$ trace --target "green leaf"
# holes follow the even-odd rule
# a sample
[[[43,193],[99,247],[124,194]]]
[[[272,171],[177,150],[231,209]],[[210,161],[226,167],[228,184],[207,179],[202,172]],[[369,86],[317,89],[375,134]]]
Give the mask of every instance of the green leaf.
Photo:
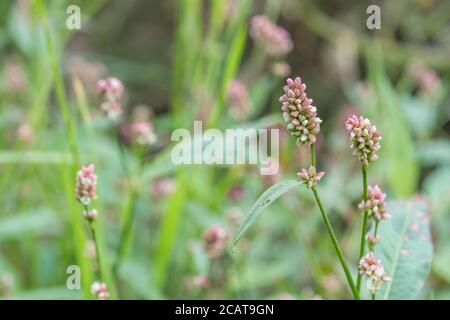
[[[261,213],[273,202],[277,199],[282,195],[291,189],[301,184],[303,182],[296,180],[286,180],[278,183],[272,186],[263,193],[258,199],[252,207],[250,211],[246,217],[244,221],[240,226],[235,235],[233,242],[233,249],[241,237],[244,233]]]
[[[50,209],[36,209],[30,212],[23,213],[9,217],[0,220],[0,241],[15,240],[30,236],[31,234],[38,235],[54,235],[61,231],[62,225],[55,214]]]
[[[387,274],[391,277],[391,281],[384,284],[377,295],[379,298],[392,300],[405,299],[415,299],[423,286],[430,269],[433,248],[432,245],[429,224],[429,219],[425,202],[417,200],[413,201],[397,201],[388,203],[387,208],[392,217],[388,220],[380,223],[379,232],[381,240],[375,251],[376,257],[381,260],[385,267]]]

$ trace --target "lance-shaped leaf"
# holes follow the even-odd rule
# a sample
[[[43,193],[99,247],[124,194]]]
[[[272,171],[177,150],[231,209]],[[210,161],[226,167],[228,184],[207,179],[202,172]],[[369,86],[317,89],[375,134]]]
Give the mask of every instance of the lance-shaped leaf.
[[[235,235],[233,242],[233,246],[234,248],[241,237],[244,233],[261,213],[264,210],[273,202],[282,195],[291,189],[303,183],[297,180],[286,180],[276,184],[272,186],[263,193],[254,204],[246,217],[244,221],[240,226]]]
[[[405,299],[412,299],[416,298],[425,281],[430,269],[433,248],[431,240],[428,214],[426,205],[423,201],[417,200],[412,201],[396,201],[387,203],[387,210],[391,215],[391,219],[380,222],[379,233],[381,237],[380,243],[377,246],[375,254],[377,258],[381,260],[385,267],[387,274],[391,277],[391,281],[384,284],[377,294],[378,299],[388,299],[392,300]]]

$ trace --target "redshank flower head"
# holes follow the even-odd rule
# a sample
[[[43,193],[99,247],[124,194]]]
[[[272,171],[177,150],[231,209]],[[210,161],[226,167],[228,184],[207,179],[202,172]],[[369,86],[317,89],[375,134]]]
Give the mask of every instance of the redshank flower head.
[[[311,144],[316,142],[316,136],[320,130],[320,125],[322,121],[317,115],[317,108],[312,104],[313,100],[308,98],[306,94],[306,86],[302,81],[300,77],[296,77],[294,80],[290,78],[286,79],[286,84],[283,88],[284,94],[279,99],[281,106],[281,110],[288,129],[293,136],[297,138],[297,143],[302,144]]]
[[[359,204],[359,208],[362,209],[369,210],[369,217],[373,217],[377,221],[385,220],[390,218],[390,216],[387,212],[385,202],[386,194],[382,192],[378,185],[368,186],[368,201],[363,201]]]
[[[380,143],[382,139],[380,132],[376,128],[370,121],[370,120],[361,116],[352,115],[352,116],[348,118],[345,124],[346,130],[349,135],[351,142],[352,142],[350,147],[353,151],[353,156],[357,157],[364,165],[368,165],[368,163],[374,161],[378,159],[377,152],[381,147]]]
[[[268,54],[273,56],[277,56],[284,55],[290,52],[293,48],[293,44],[289,33],[283,28],[273,23],[268,17],[261,15],[252,17],[250,28],[250,36],[259,44],[264,47]]]
[[[367,286],[371,293],[371,294],[375,294],[377,290],[381,287],[382,284],[391,280],[386,273],[384,269],[384,265],[382,264],[380,260],[376,259],[373,252],[369,252],[366,256],[362,257],[359,263],[359,270],[360,274],[367,277]]]
[[[149,146],[155,143],[157,140],[156,134],[154,132],[153,124],[147,121],[139,121],[131,124],[130,130],[130,134],[132,138],[133,141],[139,145],[144,146]]]
[[[75,189],[77,199],[84,205],[88,205],[97,198],[96,190],[97,184],[97,176],[95,173],[95,167],[92,163],[88,165],[83,165],[81,169],[77,172],[76,179],[76,191]]]
[[[107,284],[103,282],[101,282],[95,281],[91,286],[91,293],[95,296],[96,296],[98,300],[104,300],[108,299],[110,295],[108,289]]]
[[[116,118],[120,116],[123,112],[122,108],[122,104],[124,93],[124,87],[122,83],[118,78],[112,77],[107,77],[109,78],[102,79],[97,82],[97,93],[101,100],[101,108],[104,113],[110,118]]]
[[[297,173],[300,178],[305,184],[308,188],[312,188],[316,183],[317,182],[321,180],[325,173],[323,172],[318,172],[317,174],[315,167],[311,166],[308,170],[306,169],[301,169],[301,171]]]

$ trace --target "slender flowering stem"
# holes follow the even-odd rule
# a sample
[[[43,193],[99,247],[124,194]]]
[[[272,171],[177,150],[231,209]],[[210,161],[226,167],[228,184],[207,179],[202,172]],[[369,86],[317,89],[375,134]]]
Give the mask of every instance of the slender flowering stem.
[[[353,295],[356,300],[360,300],[359,294],[359,290],[356,289],[354,282],[347,264],[343,255],[343,253],[328,217],[324,210],[323,206],[316,188],[314,184],[311,189],[313,193],[327,229],[341,264],[347,279],[349,285]],[[311,166],[315,167],[315,153],[314,142],[311,145]]]
[[[360,299],[358,290],[355,285],[349,269],[347,264],[344,258],[343,253],[341,249],[337,239],[330,221],[324,210],[319,196],[315,186],[310,189],[312,190],[326,226],[331,239],[345,274],[348,283],[351,289],[353,295],[356,300]]]
[[[98,269],[98,273],[100,281],[103,281],[103,277],[101,261],[100,254],[99,245],[98,241],[94,224],[94,220],[88,220],[89,231],[90,233],[95,246],[95,253],[96,261]],[[86,212],[90,211],[87,205],[84,205],[85,211]]]
[[[364,256],[366,240],[367,227],[368,221],[368,216],[369,212],[366,208],[364,211],[363,225],[362,226],[361,237],[360,246],[359,259],[358,261]],[[367,173],[367,165],[362,164],[363,186],[363,197],[364,201],[368,201],[368,194]],[[358,292],[360,292],[362,276],[359,272],[357,278],[357,284]]]

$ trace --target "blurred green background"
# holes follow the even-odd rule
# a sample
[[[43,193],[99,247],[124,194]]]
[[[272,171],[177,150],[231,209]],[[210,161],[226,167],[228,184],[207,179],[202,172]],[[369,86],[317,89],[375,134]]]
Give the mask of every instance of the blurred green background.
[[[0,190],[0,298],[69,299],[92,298],[88,289],[95,276],[87,229],[74,195],[75,174],[82,163],[95,163],[99,178],[97,207],[99,211],[98,225],[106,279],[113,298],[131,299],[186,298],[259,298],[334,299],[351,298],[312,196],[302,188],[287,193],[267,210],[231,253],[228,242],[219,257],[209,258],[203,242],[204,231],[219,224],[230,237],[260,194],[274,182],[295,177],[299,169],[308,166],[308,150],[298,147],[285,130],[278,101],[286,75],[302,77],[323,121],[317,148],[318,167],[327,173],[320,185],[321,195],[355,274],[362,216],[356,208],[361,196],[359,165],[351,155],[344,127],[345,119],[354,112],[372,119],[384,137],[378,161],[370,167],[369,182],[382,186],[389,199],[424,199],[428,207],[434,252],[430,274],[419,297],[426,299],[450,299],[450,124],[449,91],[450,69],[450,2],[437,0],[391,1],[222,0],[120,1],[116,0],[62,1],[0,1]],[[236,127],[281,128],[280,175],[260,176],[257,166],[175,166],[170,160],[172,130],[179,128],[192,129],[194,119],[207,120],[208,126],[223,129]],[[126,89],[124,124],[141,118],[152,122],[158,141],[142,154],[133,149],[101,112],[95,89],[96,81],[110,75],[121,79]],[[254,15],[265,15],[289,32],[294,47],[286,56],[271,56],[249,34],[250,21]],[[381,30],[366,29],[367,5],[377,3],[381,8]],[[82,30],[68,30],[66,7],[75,4],[81,8]],[[120,234],[128,222],[132,229],[126,242],[123,261],[115,274],[111,272],[121,240]],[[67,266],[80,265],[82,290],[66,289]],[[237,79],[244,85],[243,106],[234,104],[228,88]]]

